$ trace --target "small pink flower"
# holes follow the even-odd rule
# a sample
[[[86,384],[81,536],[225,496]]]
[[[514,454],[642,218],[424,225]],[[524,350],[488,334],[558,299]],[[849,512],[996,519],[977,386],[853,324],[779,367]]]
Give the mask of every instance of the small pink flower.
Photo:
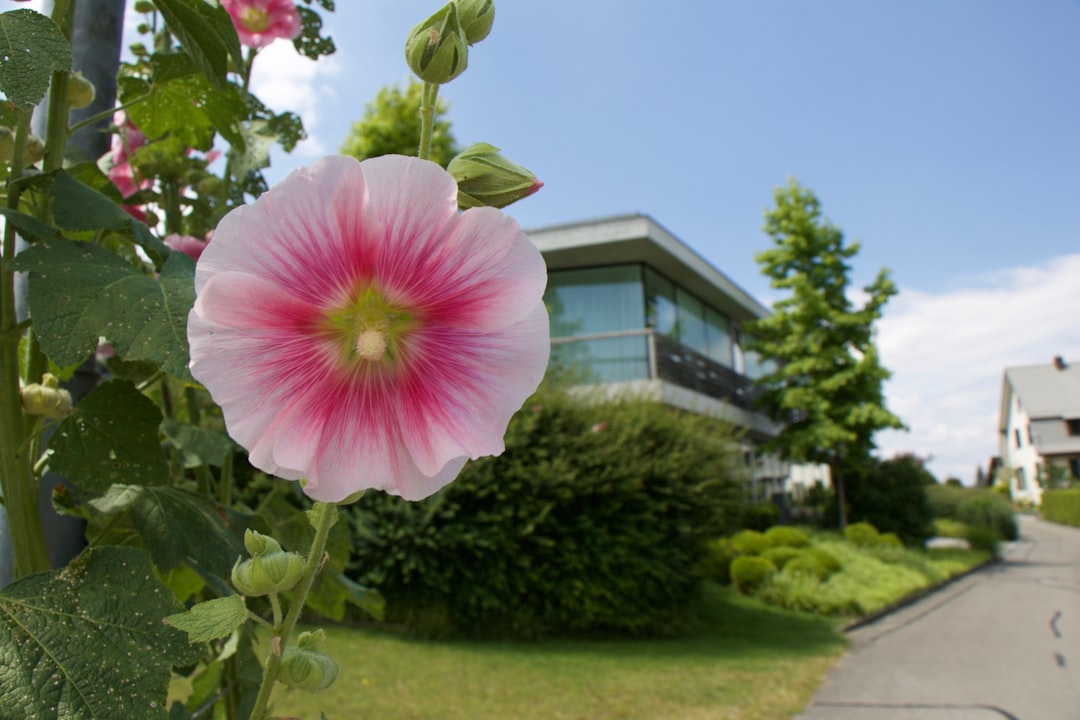
[[[258,49],[268,45],[278,38],[293,39],[299,35],[302,29],[302,22],[293,0],[222,0],[222,4],[229,14],[237,31],[241,44]]]
[[[218,225],[196,268],[196,301],[188,320],[192,372],[222,408],[228,433],[249,451],[251,463],[264,471],[291,480],[307,479],[304,491],[316,500],[339,501],[363,489],[378,488],[411,500],[425,498],[452,480],[469,458],[502,453],[506,423],[543,378],[549,351],[548,319],[542,300],[546,279],[544,261],[514,220],[492,207],[457,211],[457,187],[452,177],[435,163],[397,155],[360,161],[331,156],[299,170],[250,205],[231,211]]]
[[[172,250],[186,254],[195,260],[199,259],[209,240],[209,235],[205,241],[189,235],[170,234],[165,237],[163,243]]]
[[[130,159],[134,152],[147,143],[147,137],[122,113],[115,113],[114,120],[120,131],[113,136],[113,146],[111,152],[111,167],[108,174],[109,179],[115,184],[120,191],[123,198],[129,197],[137,192],[150,186],[153,182],[148,178],[136,178]]]

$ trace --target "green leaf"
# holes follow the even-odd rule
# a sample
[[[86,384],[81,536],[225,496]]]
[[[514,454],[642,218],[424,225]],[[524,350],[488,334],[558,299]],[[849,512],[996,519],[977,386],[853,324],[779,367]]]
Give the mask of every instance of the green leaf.
[[[322,35],[322,18],[315,12],[305,7],[297,7],[302,23],[301,33],[293,42],[297,52],[313,60],[318,60],[320,56],[330,55],[336,52],[336,46],[332,38]]]
[[[241,131],[240,121],[247,112],[239,93],[232,85],[219,89],[212,86],[183,55],[155,54],[153,58],[154,82],[149,84],[137,78],[124,78],[120,80],[121,99],[125,102],[144,97],[142,101],[130,107],[128,111],[132,120],[149,138],[156,139],[168,134],[188,146],[203,150],[210,149],[215,131],[220,133],[229,143],[242,151],[245,139]]]
[[[193,559],[200,568],[222,577],[228,577],[234,562],[243,551],[240,537],[246,524],[241,516],[233,514],[202,496],[176,487],[146,487],[131,485],[113,485],[103,496],[88,503],[98,511],[108,515],[130,509],[133,523],[154,559],[155,565],[164,571],[169,571],[187,558]]]
[[[24,110],[30,110],[39,103],[49,88],[53,71],[70,70],[72,65],[70,45],[58,26],[48,17],[28,9],[19,9],[0,14],[0,89],[11,103]]]
[[[164,619],[166,623],[188,633],[189,638],[192,643],[204,642],[229,636],[248,619],[248,610],[242,597],[238,595],[231,595],[198,603],[186,612],[168,616]]]
[[[238,37],[228,12],[218,3],[208,3],[203,0],[154,0],[154,4],[162,14],[169,28],[177,38],[198,69],[218,88],[225,88],[228,84],[227,75],[230,55],[235,68],[242,67],[244,61]]]
[[[362,610],[377,620],[383,620],[385,613],[385,598],[376,590],[356,583],[343,574],[326,567],[318,575],[307,599],[306,605],[329,619],[338,622],[344,619],[346,602]]]
[[[126,233],[147,252],[158,266],[169,253],[168,248],[142,223],[136,220],[121,208],[114,200],[64,171],[60,171],[52,182],[51,193],[53,200],[53,215],[56,222],[63,229],[76,232],[83,231],[113,230]]]
[[[44,223],[35,217],[8,208],[0,207],[0,213],[16,230],[26,241],[37,242],[50,239],[61,239],[60,234],[52,227]]]
[[[113,380],[97,387],[76,405],[74,413],[59,423],[49,443],[51,469],[89,492],[101,493],[114,483],[145,485],[163,484],[168,481],[168,471],[157,433],[162,416],[156,405],[127,381]]]
[[[199,427],[170,418],[166,418],[160,427],[172,446],[180,451],[180,456],[183,466],[189,469],[209,464],[218,467],[222,467],[226,459],[233,451],[235,446],[226,434],[220,431]]]
[[[65,569],[29,576],[0,591],[0,708],[5,718],[32,718],[39,720],[101,720],[105,718],[155,720],[167,718],[166,699],[171,667],[190,664],[197,659],[197,650],[180,631],[165,625],[161,619],[182,609],[164,586],[156,578],[146,552],[131,548],[105,547],[86,551]]]
[[[133,267],[113,253],[90,244],[53,240],[39,243],[22,252],[15,258],[14,269],[30,272],[28,303],[43,350],[57,365],[66,366],[80,362],[96,350],[99,337],[104,337],[124,360],[149,360],[183,381],[191,378],[187,368],[189,352],[186,334],[187,315],[194,302],[194,262],[183,253],[171,253],[157,279]]]

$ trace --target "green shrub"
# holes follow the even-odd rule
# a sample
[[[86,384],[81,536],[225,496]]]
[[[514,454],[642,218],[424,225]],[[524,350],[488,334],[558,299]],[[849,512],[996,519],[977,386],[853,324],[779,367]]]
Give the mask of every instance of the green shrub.
[[[904,549],[905,545],[896,533],[888,532],[880,535],[878,539],[878,544],[884,546]]]
[[[699,587],[707,540],[733,531],[740,506],[736,443],[728,425],[640,400],[601,404],[544,389],[510,421],[503,455],[469,463],[455,482],[425,501],[411,503],[379,492],[368,493],[349,509],[354,526],[355,555],[347,573],[354,579],[381,592],[387,601],[388,620],[406,622],[433,607],[447,618],[447,632],[490,637],[530,637],[587,630],[613,630],[637,634],[666,632],[680,625]]]
[[[781,547],[772,547],[763,552],[760,556],[769,560],[775,565],[778,570],[782,570],[789,561],[803,554],[803,550],[792,547],[783,546]]]
[[[811,575],[815,577],[820,581],[826,580],[831,574],[828,568],[813,555],[808,553],[803,553],[787,562],[783,569],[783,573],[794,574],[803,573]]]
[[[927,496],[927,488],[935,484],[934,476],[926,470],[921,459],[911,455],[902,455],[886,461],[877,462],[860,472],[852,473],[847,492],[851,518],[872,523],[881,533],[895,532],[907,546],[921,546],[932,533],[933,512]]]
[[[808,546],[810,542],[808,535],[802,530],[798,528],[787,526],[775,526],[768,529],[764,534],[771,547],[785,547],[800,548]]]
[[[968,526],[960,521],[948,518],[935,518],[934,522],[935,536],[940,537],[961,538],[966,538]]]
[[[830,575],[839,571],[843,568],[841,562],[831,553],[823,547],[819,545],[814,545],[804,552],[813,556],[821,565],[827,569]]]
[[[731,575],[733,584],[737,591],[743,594],[751,595],[757,592],[777,571],[776,566],[769,560],[760,556],[742,556],[736,558],[731,565]]]
[[[1047,490],[1042,493],[1041,511],[1044,518],[1050,521],[1073,526],[1080,527],[1080,489],[1062,489],[1060,490]]]
[[[859,522],[848,525],[844,530],[844,536],[846,540],[854,546],[863,548],[872,547],[879,543],[880,535],[879,531],[870,522]]]
[[[704,578],[724,585],[731,584],[730,567],[737,554],[732,546],[731,538],[713,538],[707,544],[707,553],[701,564],[701,573]]]
[[[741,512],[738,523],[740,528],[763,532],[779,522],[779,510],[776,505],[770,502],[747,505]]]
[[[1008,499],[1002,496],[991,493],[979,493],[962,500],[958,507],[958,520],[970,526],[987,528],[995,532],[998,538],[1004,540],[1016,540],[1019,535],[1014,512]]]
[[[741,530],[731,537],[731,544],[736,553],[741,556],[760,555],[771,547],[770,542],[762,532],[754,530]]]
[[[937,518],[958,519],[959,515],[958,510],[960,503],[965,499],[975,493],[988,491],[981,489],[969,489],[948,485],[931,485],[926,488],[926,494],[933,516]]]
[[[986,552],[996,558],[999,554],[999,536],[993,529],[981,526],[972,526],[968,528],[966,537],[971,549]]]

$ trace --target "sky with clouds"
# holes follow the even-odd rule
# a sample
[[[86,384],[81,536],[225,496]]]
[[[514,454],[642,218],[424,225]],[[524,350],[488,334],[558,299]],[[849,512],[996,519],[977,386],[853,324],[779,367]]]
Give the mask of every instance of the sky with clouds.
[[[631,212],[647,213],[744,288],[766,303],[776,298],[753,259],[770,242],[760,229],[774,189],[793,177],[817,194],[829,219],[862,245],[851,274],[855,286],[871,283],[879,268],[888,267],[901,293],[888,304],[877,332],[883,362],[894,374],[886,386],[888,403],[911,429],[878,436],[883,455],[906,451],[932,457],[931,471],[969,481],[997,450],[996,422],[1004,367],[1050,362],[1056,354],[1080,362],[1080,55],[1080,1],[1018,3],[1011,0],[685,0],[660,4],[641,0],[498,0],[494,32],[470,51],[468,71],[441,90],[459,143],[491,142],[546,181],[544,190],[509,209],[526,228]],[[437,0],[340,0],[323,21],[339,52],[313,64],[281,41],[257,57],[253,89],[271,108],[299,112],[310,135],[290,156],[275,155],[271,181],[323,154],[334,153],[379,87],[408,79],[401,47],[410,28],[440,6]]]

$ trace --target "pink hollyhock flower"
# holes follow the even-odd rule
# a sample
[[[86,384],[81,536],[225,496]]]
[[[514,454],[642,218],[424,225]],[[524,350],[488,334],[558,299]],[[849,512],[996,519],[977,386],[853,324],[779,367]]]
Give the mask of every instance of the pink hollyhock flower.
[[[278,38],[293,39],[299,35],[302,29],[302,22],[293,0],[222,0],[222,4],[229,14],[237,31],[241,44],[258,49],[268,45]]]
[[[131,164],[130,159],[136,150],[147,144],[147,139],[144,133],[137,128],[124,113],[116,113],[113,118],[120,131],[113,136],[113,146],[111,152],[111,167],[108,174],[109,179],[115,184],[120,191],[124,199],[153,184],[149,178],[137,179]]]
[[[209,235],[205,241],[189,235],[169,234],[164,238],[163,243],[172,250],[180,252],[185,254],[197,261],[206,247],[210,237]]]
[[[359,161],[333,156],[296,171],[251,204],[225,215],[195,268],[196,300],[188,320],[192,373],[221,405],[229,435],[250,451],[250,461],[263,471],[291,480],[307,479],[304,491],[316,500],[339,501],[363,489],[376,488],[416,501],[452,481],[468,459],[501,453],[507,421],[542,380],[549,353],[548,321],[542,298],[547,279],[543,259],[513,219],[490,207],[457,211],[457,186],[452,177],[435,163],[397,155]]]

